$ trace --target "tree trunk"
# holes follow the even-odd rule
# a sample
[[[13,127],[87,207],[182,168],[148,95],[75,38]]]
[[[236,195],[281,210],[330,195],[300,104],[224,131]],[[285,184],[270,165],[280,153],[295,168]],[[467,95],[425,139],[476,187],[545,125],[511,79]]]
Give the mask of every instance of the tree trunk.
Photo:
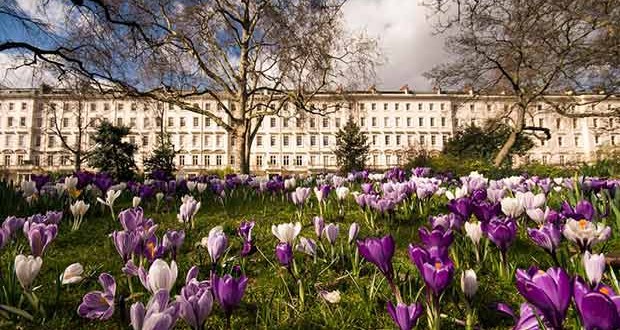
[[[74,168],[75,172],[79,172],[81,170],[81,166],[82,160],[81,154],[82,153],[78,152],[74,154]]]
[[[525,113],[527,105],[518,104],[517,109],[517,117],[512,131],[500,150],[494,159],[494,166],[499,167],[509,155],[510,151],[515,144],[519,135],[523,130],[525,122]]]
[[[250,169],[248,157],[249,151],[249,147],[247,143],[247,131],[244,125],[238,125],[233,128],[232,137],[234,140],[234,145],[232,154],[235,160],[235,164],[234,168],[238,173],[243,174],[250,174]]]

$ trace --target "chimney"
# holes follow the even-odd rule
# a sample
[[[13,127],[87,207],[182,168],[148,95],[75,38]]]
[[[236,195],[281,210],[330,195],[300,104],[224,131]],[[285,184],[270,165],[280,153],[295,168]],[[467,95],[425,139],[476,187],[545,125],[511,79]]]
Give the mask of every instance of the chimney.
[[[375,94],[377,93],[377,90],[375,85],[374,84],[370,86],[368,90],[370,93]]]
[[[410,90],[408,84],[403,85],[400,89],[400,91],[404,92],[404,94],[409,94],[410,92]]]
[[[442,92],[441,88],[439,86],[435,85],[433,88],[433,92],[437,94],[441,94]]]

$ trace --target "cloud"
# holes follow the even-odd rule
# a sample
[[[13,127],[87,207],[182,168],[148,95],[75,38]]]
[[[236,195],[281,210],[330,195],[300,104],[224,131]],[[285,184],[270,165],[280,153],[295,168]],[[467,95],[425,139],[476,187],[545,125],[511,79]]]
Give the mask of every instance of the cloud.
[[[365,30],[369,36],[377,38],[386,62],[377,69],[378,86],[388,89],[396,89],[405,84],[414,90],[429,90],[432,86],[421,74],[447,59],[447,55],[443,49],[444,40],[441,36],[433,35],[431,24],[427,17],[429,13],[428,9],[418,4],[417,0],[352,0],[345,5],[344,14],[348,28],[354,31]]]
[[[43,83],[51,84],[55,81],[53,74],[50,71],[42,69],[39,65],[27,66],[20,66],[25,60],[22,56],[8,53],[0,53],[0,87],[17,88],[39,87]]]

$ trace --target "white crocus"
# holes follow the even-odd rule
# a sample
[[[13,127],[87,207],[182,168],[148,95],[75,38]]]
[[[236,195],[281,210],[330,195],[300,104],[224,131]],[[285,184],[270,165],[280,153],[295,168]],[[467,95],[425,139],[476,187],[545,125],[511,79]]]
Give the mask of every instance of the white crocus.
[[[21,254],[15,257],[14,265],[16,276],[21,286],[25,289],[29,289],[34,280],[38,274],[42,265],[42,257],[35,257],[31,255],[27,256],[27,257]]]
[[[137,196],[134,196],[132,200],[132,206],[133,208],[137,208],[140,204],[141,202],[141,198]]]
[[[82,265],[79,263],[73,263],[66,268],[60,278],[60,280],[63,285],[70,284],[78,283],[82,281],[82,275],[84,270]]]
[[[476,293],[478,288],[477,276],[474,270],[468,269],[463,272],[461,278],[461,288],[463,292],[468,299],[472,299]]]
[[[64,188],[67,190],[72,190],[76,189],[78,182],[78,178],[76,177],[65,177],[64,182]]]
[[[79,229],[83,220],[84,216],[88,210],[90,206],[90,205],[81,200],[79,200],[74,203],[70,205],[70,210],[72,214],[74,219],[73,220],[72,230],[75,230]]]
[[[301,231],[302,227],[300,222],[296,222],[295,224],[291,223],[286,223],[277,225],[272,225],[272,232],[281,242],[286,243],[293,245],[294,241]]]
[[[524,192],[526,193],[518,192],[516,193],[516,197],[520,202],[521,204],[526,210],[539,208],[543,206],[546,200],[546,196],[542,193],[536,194],[530,191]]]
[[[611,228],[601,223],[596,223],[583,219],[580,220],[568,219],[564,227],[563,234],[567,239],[579,245],[581,249],[588,250],[593,245],[608,239],[611,233]]]
[[[548,214],[548,207],[546,211],[544,211],[540,208],[536,208],[534,209],[528,209],[526,210],[526,214],[534,221],[538,224],[541,225],[545,222],[546,214]]]
[[[478,246],[481,238],[482,236],[482,231],[480,222],[465,222],[464,226],[467,237],[469,237],[476,246]]]
[[[175,261],[171,261],[170,265],[161,259],[156,259],[150,267],[149,269],[147,282],[149,290],[154,293],[161,289],[165,289],[170,291],[174,285],[178,274],[177,266]]]
[[[516,218],[522,215],[525,209],[521,201],[517,198],[508,197],[504,197],[501,201],[501,209],[504,214],[511,217]]]
[[[36,183],[33,181],[22,181],[21,185],[21,189],[23,193],[23,196],[27,198],[37,193]]]
[[[160,192],[157,192],[155,196],[158,203],[161,202],[162,199],[163,201],[164,195],[165,197],[164,193]]]
[[[294,178],[289,178],[291,179],[286,179],[284,182],[284,186],[286,190],[292,190],[296,188],[297,184],[296,179]]]
[[[208,186],[206,183],[197,183],[196,187],[198,192],[201,194],[205,191]]]
[[[197,183],[194,181],[188,181],[186,184],[189,191],[192,192],[196,189]]]
[[[606,263],[604,254],[591,254],[586,251],[583,256],[583,262],[587,277],[591,284],[594,286],[601,282],[602,277],[604,273]]]
[[[110,207],[111,208],[113,208],[115,200],[119,197],[122,191],[120,190],[115,190],[110,188],[106,193],[106,198],[105,200],[101,199],[103,198],[97,197],[97,201],[100,203]]]
[[[337,199],[342,201],[342,200],[346,199],[350,192],[350,189],[347,187],[341,186],[335,189],[336,193]]]
[[[339,303],[341,300],[341,295],[339,290],[329,291],[324,291],[324,290],[319,292],[319,294],[323,299],[329,303],[334,304]]]

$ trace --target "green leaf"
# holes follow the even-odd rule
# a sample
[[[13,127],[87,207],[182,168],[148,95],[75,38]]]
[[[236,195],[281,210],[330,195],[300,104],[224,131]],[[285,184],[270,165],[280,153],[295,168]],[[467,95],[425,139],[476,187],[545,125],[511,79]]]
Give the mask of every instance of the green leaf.
[[[0,304],[0,309],[8,312],[22,317],[30,321],[34,321],[34,317],[29,313],[21,309],[16,308],[11,306],[5,305]]]

